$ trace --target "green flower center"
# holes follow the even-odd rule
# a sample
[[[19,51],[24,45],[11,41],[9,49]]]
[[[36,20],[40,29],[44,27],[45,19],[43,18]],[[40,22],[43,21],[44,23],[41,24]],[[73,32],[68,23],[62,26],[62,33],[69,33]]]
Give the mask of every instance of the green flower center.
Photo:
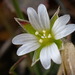
[[[35,34],[38,39],[38,42],[43,45],[47,45],[52,43],[53,42],[53,38],[50,32],[45,30],[43,30],[43,31],[39,33],[40,32],[36,31]]]
[[[43,47],[49,45],[53,43],[57,43],[56,44],[60,50],[61,46],[62,48],[62,41],[60,39],[56,40],[52,32],[44,30],[41,32],[36,31],[35,34],[36,38],[37,36],[38,41],[41,45]]]

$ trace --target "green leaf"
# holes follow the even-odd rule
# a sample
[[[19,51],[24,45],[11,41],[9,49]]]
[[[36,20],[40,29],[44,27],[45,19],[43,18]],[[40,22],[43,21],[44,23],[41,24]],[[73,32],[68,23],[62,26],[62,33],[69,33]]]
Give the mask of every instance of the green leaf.
[[[53,26],[55,21],[57,20],[60,7],[59,6],[57,10],[51,19],[50,22],[50,29],[52,29],[52,25]]]
[[[18,18],[15,18],[16,22],[26,31],[31,34],[35,34],[35,30],[31,25],[29,22],[29,21]]]

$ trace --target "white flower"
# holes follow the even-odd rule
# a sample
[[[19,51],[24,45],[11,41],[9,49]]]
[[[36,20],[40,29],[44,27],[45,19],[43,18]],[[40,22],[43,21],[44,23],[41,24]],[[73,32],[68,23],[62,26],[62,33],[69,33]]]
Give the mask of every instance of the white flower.
[[[49,18],[46,7],[42,4],[40,4],[38,8],[38,15],[36,12],[33,8],[29,7],[27,10],[28,18],[29,18],[29,22],[24,20],[18,19],[16,17],[16,21],[22,26],[21,24],[25,24],[23,22],[30,24],[32,25],[29,25],[33,27],[32,29],[31,27],[29,31],[27,27],[26,29],[30,32],[18,35],[17,36],[13,38],[12,43],[18,45],[23,45],[18,49],[17,54],[19,56],[26,54],[30,52],[35,51],[33,58],[33,61],[32,66],[36,61],[40,60],[41,62],[41,63],[45,69],[49,69],[51,65],[51,61],[52,59],[55,63],[60,64],[61,64],[61,58],[59,50],[59,46],[60,47],[62,43],[60,39],[70,34],[75,31],[75,24],[67,24],[70,19],[70,16],[68,15],[66,15],[59,17],[58,16],[58,9],[57,11],[51,19],[50,21]],[[58,17],[58,18],[56,18],[54,17]],[[54,18],[56,19],[53,19]]]

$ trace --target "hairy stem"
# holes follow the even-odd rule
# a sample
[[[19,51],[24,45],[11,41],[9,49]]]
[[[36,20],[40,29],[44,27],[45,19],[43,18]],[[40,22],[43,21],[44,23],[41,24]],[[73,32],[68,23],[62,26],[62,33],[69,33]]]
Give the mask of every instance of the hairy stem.
[[[26,57],[26,55],[22,57],[10,68],[9,73],[11,75],[17,75],[14,71],[21,61],[25,59]]]

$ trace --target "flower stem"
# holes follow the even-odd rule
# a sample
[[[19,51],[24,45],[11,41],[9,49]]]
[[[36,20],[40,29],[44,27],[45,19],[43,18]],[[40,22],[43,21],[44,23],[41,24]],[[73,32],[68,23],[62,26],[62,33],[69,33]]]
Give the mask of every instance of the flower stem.
[[[40,70],[40,65],[39,64],[35,64],[34,69],[34,70],[36,74],[37,75],[42,75],[41,68]]]
[[[12,0],[13,5],[15,9],[16,13],[19,18],[24,19],[23,13],[21,12],[18,2],[18,0]]]
[[[27,57],[25,56],[22,57],[10,68],[9,73],[11,75],[17,75],[14,71],[21,61]]]
[[[30,71],[33,72],[33,69],[35,74],[35,75],[42,75],[42,72],[40,68],[40,64],[39,63],[38,64],[36,64],[32,68],[30,68]],[[33,56],[33,53],[30,53],[30,59],[32,59]],[[31,60],[32,61],[32,60]],[[31,63],[30,63],[31,64]]]

